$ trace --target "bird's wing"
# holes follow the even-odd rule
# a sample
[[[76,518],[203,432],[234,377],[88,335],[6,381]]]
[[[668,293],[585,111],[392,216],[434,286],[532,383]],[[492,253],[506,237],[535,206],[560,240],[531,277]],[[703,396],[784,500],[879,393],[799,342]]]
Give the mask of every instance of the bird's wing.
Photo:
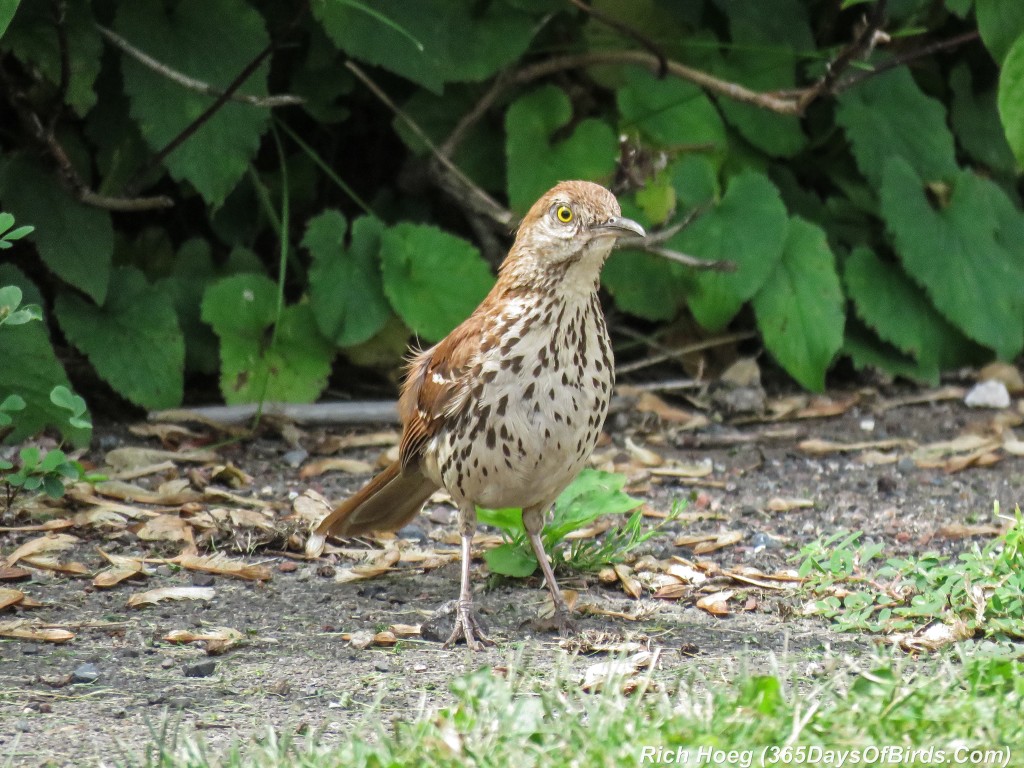
[[[467,404],[470,398],[472,372],[480,347],[481,335],[484,331],[484,316],[475,313],[438,344],[415,355],[410,362],[399,401],[399,413],[404,429],[400,447],[401,466],[405,469],[419,459],[426,444],[438,432],[445,422],[457,415]]]

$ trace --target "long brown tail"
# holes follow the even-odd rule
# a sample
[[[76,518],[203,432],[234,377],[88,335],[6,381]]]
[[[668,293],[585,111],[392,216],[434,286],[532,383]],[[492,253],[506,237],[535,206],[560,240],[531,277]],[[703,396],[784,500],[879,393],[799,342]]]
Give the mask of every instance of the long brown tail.
[[[418,513],[421,507],[438,487],[424,476],[414,465],[402,470],[400,462],[396,461],[371,480],[360,490],[336,507],[315,527],[306,545],[307,554],[317,554],[322,550],[324,537],[328,535],[353,536],[373,531],[398,530]]]

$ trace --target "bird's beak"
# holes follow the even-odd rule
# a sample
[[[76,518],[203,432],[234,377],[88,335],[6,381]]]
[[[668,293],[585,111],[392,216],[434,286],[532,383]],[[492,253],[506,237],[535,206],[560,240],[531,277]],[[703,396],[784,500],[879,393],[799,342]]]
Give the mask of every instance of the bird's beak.
[[[629,233],[642,238],[646,236],[644,228],[638,223],[630,219],[619,216],[615,216],[602,223],[591,228],[597,234],[620,235]]]

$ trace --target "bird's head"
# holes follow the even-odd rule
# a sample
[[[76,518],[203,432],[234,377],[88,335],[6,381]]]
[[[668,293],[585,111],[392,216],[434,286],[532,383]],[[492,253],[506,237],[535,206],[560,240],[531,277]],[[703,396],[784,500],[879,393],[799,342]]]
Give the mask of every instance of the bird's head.
[[[643,237],[645,233],[641,225],[630,219],[622,217],[618,202],[612,193],[600,185],[585,181],[566,181],[558,184],[542,196],[531,208],[524,218],[518,230],[515,243],[506,262],[507,270],[517,266],[517,271],[527,269],[558,273],[574,278],[592,284],[596,281],[600,269],[618,237],[631,234]]]

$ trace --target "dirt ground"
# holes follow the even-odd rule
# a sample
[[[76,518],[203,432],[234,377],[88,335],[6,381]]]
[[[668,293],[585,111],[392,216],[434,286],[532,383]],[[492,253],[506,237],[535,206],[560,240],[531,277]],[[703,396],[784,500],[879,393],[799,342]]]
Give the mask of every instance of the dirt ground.
[[[580,670],[595,660],[563,651],[554,636],[531,628],[545,596],[538,579],[511,581],[487,577],[482,561],[475,561],[478,606],[499,646],[476,654],[423,639],[404,640],[395,648],[354,649],[341,634],[423,622],[458,593],[458,567],[454,563],[424,573],[411,565],[374,579],[337,584],[325,561],[290,560],[258,548],[247,556],[251,562],[270,565],[273,578],[263,583],[211,577],[161,564],[145,581],[124,582],[110,589],[93,588],[90,576],[104,565],[96,547],[120,546],[122,555],[147,551],[142,541],[73,529],[83,542],[63,557],[84,562],[92,571],[89,578],[73,578],[34,568],[30,579],[13,585],[44,606],[3,611],[0,621],[23,618],[74,627],[75,639],[62,645],[0,639],[0,765],[101,765],[138,753],[169,716],[216,747],[265,732],[268,726],[299,733],[322,731],[325,742],[346,738],[379,700],[378,719],[406,718],[446,702],[450,677],[486,665],[522,664]],[[861,452],[815,455],[797,447],[808,438],[849,442],[906,439],[925,444],[992,429],[994,411],[970,410],[957,399],[892,407],[892,399],[875,397],[834,417],[712,426],[690,433],[623,410],[607,424],[614,446],[623,449],[625,434],[667,458],[690,464],[711,458],[710,485],[680,485],[669,477],[646,481],[644,496],[652,508],[667,511],[673,500],[704,494],[700,503],[714,516],[674,523],[643,549],[656,557],[693,556],[689,548],[672,545],[679,532],[740,531],[741,541],[702,557],[724,567],[748,565],[769,573],[796,566],[791,559],[803,544],[841,528],[863,530],[886,543],[889,554],[957,549],[969,539],[941,536],[945,525],[989,522],[995,500],[1008,512],[1024,497],[1024,460],[1007,455],[992,466],[948,474],[942,468],[923,469],[900,447],[895,463],[864,463]],[[826,649],[857,654],[879,639],[834,633],[823,622],[794,617],[792,598],[752,590],[755,601],[721,619],[686,601],[635,599],[591,576],[569,575],[562,584],[610,611],[647,614],[642,621],[591,615],[578,617],[581,629],[646,634],[662,649],[660,675],[697,665],[710,676],[729,676],[738,664],[813,663]],[[288,505],[289,496],[312,487],[335,500],[366,478],[336,473],[302,481],[288,458],[294,447],[272,434],[219,449],[223,456],[253,476],[264,497]],[[245,634],[246,641],[222,655],[208,657],[198,644],[174,645],[160,639],[170,630],[231,626]],[[126,607],[127,596],[145,589],[194,584],[215,587],[214,600],[165,602],[140,609]],[[446,507],[421,515],[406,535],[432,543],[453,530]],[[113,425],[99,427],[90,458],[101,464],[104,452],[120,445],[156,445]],[[0,555],[5,556],[39,532],[0,532]],[[774,498],[811,498],[813,507],[773,512],[768,501]],[[374,460],[380,448],[344,454]],[[7,517],[2,524],[11,528],[32,521]]]

